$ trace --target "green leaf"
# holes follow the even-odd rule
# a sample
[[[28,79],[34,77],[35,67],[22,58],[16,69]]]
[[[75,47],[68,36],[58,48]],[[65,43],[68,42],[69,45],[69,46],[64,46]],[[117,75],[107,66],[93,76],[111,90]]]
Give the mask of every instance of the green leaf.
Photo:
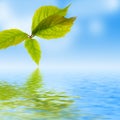
[[[16,45],[20,43],[27,38],[28,38],[28,35],[25,33],[17,29],[8,29],[10,30],[5,30],[0,32],[0,49],[2,49],[12,46]]]
[[[70,5],[66,7],[67,8],[61,9],[60,8],[53,6],[43,6],[36,10],[36,11],[33,17],[32,24],[32,31],[34,31],[41,21],[52,15],[56,15],[56,14],[61,16],[65,16],[67,13],[68,9]]]
[[[54,16],[49,16],[49,17],[43,20],[42,21],[33,32],[32,34],[42,38],[49,39],[59,38],[64,36],[67,32],[69,32],[72,26],[74,21],[75,21],[76,18],[75,17],[69,18],[64,18],[63,16],[53,15]]]
[[[25,47],[32,58],[35,62],[36,64],[40,64],[39,63],[41,56],[41,52],[39,44],[37,41],[37,40],[29,38],[25,41]]]

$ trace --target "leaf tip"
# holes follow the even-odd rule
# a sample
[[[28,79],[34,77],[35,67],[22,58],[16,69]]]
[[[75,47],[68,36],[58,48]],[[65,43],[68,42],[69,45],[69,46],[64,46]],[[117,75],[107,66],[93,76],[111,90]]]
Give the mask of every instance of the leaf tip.
[[[69,8],[71,6],[71,2],[70,4],[65,8]]]
[[[76,15],[75,17],[72,17],[73,22],[77,19]]]
[[[36,62],[35,62],[37,66],[38,67],[40,63],[38,62],[40,61]]]
[[[69,5],[68,5],[63,9],[67,11],[68,11],[68,10],[71,5],[70,3]]]

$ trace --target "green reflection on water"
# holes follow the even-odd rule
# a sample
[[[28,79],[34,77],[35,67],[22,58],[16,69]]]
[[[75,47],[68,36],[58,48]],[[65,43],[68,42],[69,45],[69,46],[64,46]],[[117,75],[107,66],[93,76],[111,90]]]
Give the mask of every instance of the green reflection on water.
[[[71,111],[71,106],[73,103],[72,97],[67,95],[63,92],[60,92],[52,91],[44,89],[43,81],[39,69],[36,69],[29,77],[26,82],[26,83],[21,86],[19,85],[14,85],[7,82],[0,82],[0,116],[1,120],[7,120],[8,118],[12,120],[57,120],[62,120],[64,115],[64,118],[71,118],[75,115],[73,115],[73,111]]]

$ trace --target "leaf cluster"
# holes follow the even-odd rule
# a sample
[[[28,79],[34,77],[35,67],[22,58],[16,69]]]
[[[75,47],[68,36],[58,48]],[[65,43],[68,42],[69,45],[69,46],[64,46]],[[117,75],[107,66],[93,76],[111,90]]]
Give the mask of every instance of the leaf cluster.
[[[48,40],[53,39],[59,38],[65,36],[70,30],[72,26],[74,21],[75,21],[76,17],[67,18],[65,17],[67,13],[68,9],[70,5],[66,7],[62,9],[61,9],[55,6],[43,6],[36,10],[32,19],[31,34],[32,35],[29,35],[26,33],[18,29],[13,29],[5,30],[0,32],[0,49],[4,49],[10,47],[10,46],[14,46],[18,44],[19,44],[24,41],[24,45],[29,54],[36,64],[39,64],[39,62],[41,58],[41,51],[39,43],[36,39],[34,39],[35,36],[46,39]]]

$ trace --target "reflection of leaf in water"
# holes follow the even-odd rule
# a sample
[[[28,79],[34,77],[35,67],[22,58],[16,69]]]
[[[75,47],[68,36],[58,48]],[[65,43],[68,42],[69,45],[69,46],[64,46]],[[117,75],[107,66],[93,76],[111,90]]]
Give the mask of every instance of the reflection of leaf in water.
[[[43,88],[42,77],[38,68],[30,76],[26,82],[26,83],[21,86],[17,85],[12,85],[6,82],[0,82],[0,98],[1,108],[0,106],[1,113],[11,116],[21,117],[22,119],[23,120],[27,120],[28,118],[32,119],[39,118],[45,119],[43,118],[50,120],[55,120],[52,118],[56,118],[56,119],[66,116],[68,117],[73,115],[71,110],[71,113],[70,110],[70,105],[74,102],[72,99],[72,97],[68,96],[64,93],[63,92],[59,92],[47,90]],[[10,112],[8,111],[12,109],[10,108],[15,109],[15,112]]]
[[[33,96],[37,94],[38,89],[42,88],[42,77],[40,73],[39,69],[36,69],[30,76],[27,81],[23,86],[24,88],[24,92],[26,92],[27,97],[31,97],[33,94]]]
[[[5,83],[0,83],[0,100],[5,100],[15,97],[17,94],[16,95],[17,91],[16,87],[13,86],[8,84],[9,83],[3,82]],[[9,93],[9,94],[8,95],[8,93]]]

